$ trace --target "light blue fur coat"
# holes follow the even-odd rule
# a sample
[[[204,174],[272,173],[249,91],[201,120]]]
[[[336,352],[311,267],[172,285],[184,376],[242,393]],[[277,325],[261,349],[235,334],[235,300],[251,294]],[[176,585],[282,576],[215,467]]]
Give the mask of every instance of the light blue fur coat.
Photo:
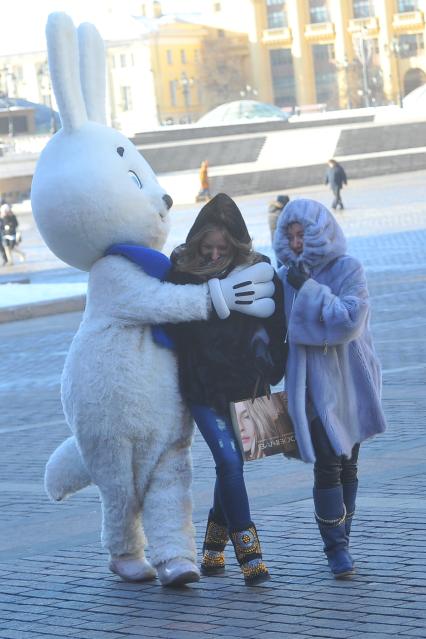
[[[361,264],[354,258],[346,255],[346,241],[342,231],[332,214],[321,203],[306,199],[297,199],[288,203],[280,216],[274,238],[274,249],[278,258],[284,265],[278,272],[283,283],[285,294],[285,310],[288,327],[289,355],[286,370],[286,389],[288,393],[289,411],[292,418],[302,459],[307,462],[316,461],[309,428],[307,398],[308,393],[315,412],[323,423],[331,444],[336,454],[350,456],[353,445],[385,430],[386,424],[381,404],[381,368],[373,346],[369,325],[369,301],[365,275]],[[302,254],[298,256],[291,250],[286,232],[288,225],[298,221],[304,228],[304,246]],[[287,266],[292,262],[300,264],[310,277],[297,292],[287,281]]]

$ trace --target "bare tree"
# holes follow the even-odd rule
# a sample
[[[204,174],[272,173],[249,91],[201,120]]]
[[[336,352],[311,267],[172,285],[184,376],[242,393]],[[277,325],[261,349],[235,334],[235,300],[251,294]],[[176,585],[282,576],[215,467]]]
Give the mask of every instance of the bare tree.
[[[199,73],[200,82],[203,95],[203,103],[207,111],[225,102],[242,99],[240,93],[249,81],[247,72],[248,60],[248,45],[245,36],[228,36],[220,30],[217,37],[210,36],[204,40],[202,50]]]

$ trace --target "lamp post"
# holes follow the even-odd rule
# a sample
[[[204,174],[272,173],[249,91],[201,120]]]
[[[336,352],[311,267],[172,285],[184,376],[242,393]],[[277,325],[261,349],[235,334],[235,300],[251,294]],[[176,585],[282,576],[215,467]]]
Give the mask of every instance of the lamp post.
[[[368,43],[367,41],[368,31],[366,27],[363,27],[362,34],[360,40],[360,59],[362,67],[363,93],[365,107],[370,107],[370,92],[368,78],[368,60],[369,56],[368,51]]]
[[[55,116],[53,108],[52,99],[52,90],[47,60],[42,63],[42,64],[38,70],[37,73],[39,80],[40,91],[42,95],[42,99],[45,95],[47,96],[48,104],[47,105],[50,111],[50,123],[49,132],[52,134],[56,133],[57,129]],[[47,94],[44,94],[45,90]]]
[[[1,74],[4,79],[4,92],[3,96],[5,101],[8,115],[8,137],[13,139],[14,133],[14,128],[13,115],[11,109],[11,103],[9,99],[10,92],[9,81],[11,78],[12,80],[16,79],[14,75],[11,71],[9,67],[5,67],[1,69]]]
[[[188,78],[187,73],[183,71],[180,78],[180,87],[181,85],[184,100],[185,112],[185,119],[186,123],[190,123],[192,120],[190,110],[190,106],[191,88],[194,83],[194,78]]]
[[[249,97],[256,98],[258,95],[258,91],[250,86],[248,83],[241,91],[240,89],[240,95],[242,98]]]
[[[398,37],[392,37],[391,50],[395,57],[396,77],[397,81],[398,101],[399,106],[402,108],[403,104],[402,100],[401,81],[399,65],[399,61],[401,49]]]

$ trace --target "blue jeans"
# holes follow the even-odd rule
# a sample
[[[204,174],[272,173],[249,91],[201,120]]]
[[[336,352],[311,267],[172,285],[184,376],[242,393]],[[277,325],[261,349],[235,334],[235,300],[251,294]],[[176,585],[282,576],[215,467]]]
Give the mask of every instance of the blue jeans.
[[[217,523],[227,526],[230,531],[247,529],[251,523],[251,518],[248,498],[243,475],[243,460],[238,443],[234,436],[230,416],[219,415],[212,408],[201,405],[192,404],[190,408],[193,417],[214,458],[216,470],[216,479],[214,493],[214,502],[210,513]]]

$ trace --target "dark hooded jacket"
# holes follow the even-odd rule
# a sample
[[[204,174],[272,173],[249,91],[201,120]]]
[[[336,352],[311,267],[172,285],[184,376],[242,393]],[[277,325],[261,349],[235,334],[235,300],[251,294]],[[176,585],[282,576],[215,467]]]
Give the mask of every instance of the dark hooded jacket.
[[[283,308],[283,295],[281,281],[275,276],[275,312],[270,318],[262,319],[232,311],[228,319],[220,320],[214,312],[208,321],[195,321],[172,326],[171,330],[177,346],[181,392],[187,402],[210,406],[224,415],[229,411],[229,402],[253,397],[258,378],[260,382],[256,395],[265,394],[265,384],[274,385],[282,379],[286,360],[286,347],[284,343],[286,330]],[[224,194],[218,194],[203,207],[188,234],[187,241],[209,223],[223,224],[233,236],[243,241],[249,241],[250,237],[242,215],[233,200]],[[252,340],[258,330],[264,327],[269,339],[266,356],[270,358],[269,366],[263,358],[257,357]],[[167,280],[179,284],[204,282],[199,276],[180,272],[173,268]],[[176,248],[171,257],[172,266],[175,262],[180,247]],[[257,253],[258,261],[270,261],[267,257]],[[218,276],[221,280],[232,270],[232,266],[228,271]]]

